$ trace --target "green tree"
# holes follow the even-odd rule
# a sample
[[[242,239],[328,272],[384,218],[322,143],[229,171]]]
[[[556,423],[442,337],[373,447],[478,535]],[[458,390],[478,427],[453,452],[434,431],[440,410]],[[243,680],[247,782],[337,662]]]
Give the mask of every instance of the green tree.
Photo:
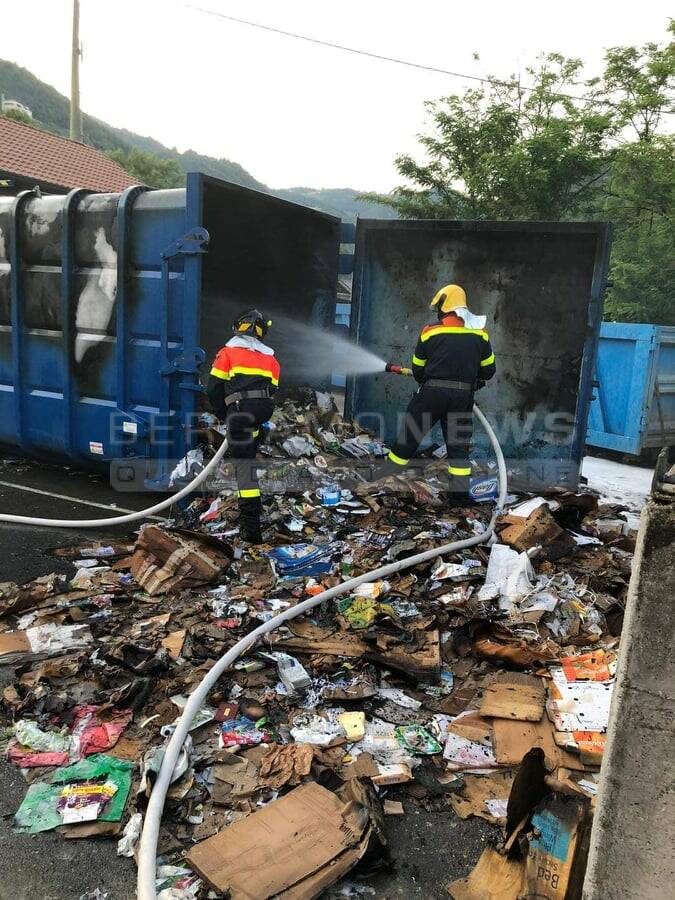
[[[398,171],[406,183],[387,195],[365,195],[365,199],[390,205],[403,217],[489,219],[609,219],[614,228],[606,317],[634,321],[675,323],[673,199],[674,137],[664,133],[667,113],[672,112],[672,86],[675,69],[675,46],[671,21],[669,40],[662,45],[651,42],[641,47],[618,47],[607,50],[602,77],[584,82],[581,61],[550,53],[526,73],[527,91],[516,77],[503,81],[492,77],[485,87],[428,103],[433,129],[419,138],[426,155],[422,162],[407,154],[395,158]]]
[[[672,19],[667,26],[671,39],[662,47],[652,41],[640,47],[617,47],[606,50],[604,78],[598,82],[602,101],[614,109],[620,127],[630,127],[639,141],[649,141],[657,134],[666,113],[672,110],[673,97],[672,92],[675,69],[675,23]]]
[[[675,247],[673,177],[675,170],[675,142],[672,136],[662,136],[624,146],[616,156],[606,190],[601,216],[613,222],[614,232],[609,277],[610,284],[605,304],[605,317],[611,320],[675,324],[675,280],[674,275]]]
[[[673,226],[675,162],[675,139],[672,134],[662,134],[664,118],[672,108],[672,85],[675,72],[675,42],[671,39],[664,47],[649,43],[639,48],[629,47],[612,48],[606,52],[606,66],[602,86],[606,100],[612,106],[620,129],[620,141],[614,152],[610,176],[605,183],[597,214],[613,222],[614,236],[610,268],[610,284],[605,305],[605,316],[610,319],[667,324],[675,324],[675,230]],[[671,36],[675,31],[672,21],[669,27]]]
[[[120,150],[114,150],[107,155],[125,169],[129,174],[138,179],[139,183],[155,188],[173,188],[184,185],[185,176],[177,162],[171,159],[163,159],[155,154],[137,149],[133,149],[127,152]]]
[[[609,166],[604,143],[614,127],[612,115],[596,101],[578,103],[566,95],[574,92],[582,63],[554,53],[543,57],[538,66],[527,70],[527,82],[535,88],[526,91],[515,77],[505,82],[492,78],[487,86],[427,103],[434,126],[433,133],[419,137],[428,157],[421,163],[408,154],[396,158],[396,168],[411,186],[398,187],[388,196],[368,195],[369,199],[390,204],[404,217],[506,219],[560,219],[569,215],[582,201],[588,202],[600,189],[600,183]]]

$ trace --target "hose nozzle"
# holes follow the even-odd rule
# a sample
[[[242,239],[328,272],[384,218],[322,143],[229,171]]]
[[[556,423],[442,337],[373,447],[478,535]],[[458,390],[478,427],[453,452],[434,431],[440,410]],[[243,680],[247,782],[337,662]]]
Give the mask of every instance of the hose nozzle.
[[[413,371],[409,368],[398,365],[391,362],[388,362],[385,366],[385,372],[392,373],[407,376],[411,376]]]

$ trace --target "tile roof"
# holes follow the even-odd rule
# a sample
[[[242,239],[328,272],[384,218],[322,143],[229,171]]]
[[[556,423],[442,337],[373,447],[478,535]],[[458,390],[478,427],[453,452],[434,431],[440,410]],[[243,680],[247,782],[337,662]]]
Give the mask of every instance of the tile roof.
[[[69,188],[79,187],[97,191],[112,192],[120,191],[138,182],[121,167],[102,153],[87,145],[0,116],[0,171],[35,180],[40,183]]]

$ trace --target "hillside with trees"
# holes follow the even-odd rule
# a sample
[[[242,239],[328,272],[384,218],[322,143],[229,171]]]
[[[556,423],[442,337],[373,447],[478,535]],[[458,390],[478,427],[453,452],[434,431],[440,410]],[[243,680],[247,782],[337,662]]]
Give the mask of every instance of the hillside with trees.
[[[201,156],[193,151],[182,153],[167,147],[151,138],[138,135],[125,129],[117,129],[83,112],[83,130],[85,142],[106,153],[119,151],[126,157],[133,149],[156,155],[162,159],[175,161],[183,172],[209,169],[209,174],[253,188],[264,189],[264,185],[257,180],[240,165],[229,160]],[[0,92],[8,98],[16,99],[30,108],[36,124],[47,130],[67,137],[69,132],[69,100],[55,89],[37,78],[28,70],[8,61],[0,60]],[[153,187],[165,187],[165,184],[154,184]]]
[[[139,135],[125,129],[115,128],[92,116],[83,113],[83,130],[85,142],[110,155],[140,181],[153,187],[176,187],[183,183],[185,172],[197,171],[251,188],[266,191],[271,190],[237,163],[225,158],[217,158],[201,154],[193,150],[183,152],[167,147],[151,137]],[[30,108],[34,116],[33,125],[67,137],[69,132],[69,100],[55,89],[37,78],[28,70],[8,61],[0,60],[0,91],[5,97],[17,100]],[[350,189],[318,190],[307,188],[290,189],[271,192],[287,199],[308,205],[348,220],[353,220],[358,215],[365,216],[396,217],[396,213],[388,207],[356,199],[358,192]]]

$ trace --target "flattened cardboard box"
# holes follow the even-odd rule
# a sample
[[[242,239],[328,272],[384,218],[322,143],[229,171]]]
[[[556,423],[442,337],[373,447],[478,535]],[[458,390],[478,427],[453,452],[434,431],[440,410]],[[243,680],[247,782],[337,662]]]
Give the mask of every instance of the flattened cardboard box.
[[[547,505],[542,505],[536,509],[526,518],[514,516],[506,516],[502,521],[506,522],[508,527],[500,532],[500,541],[521,553],[535,546],[541,546],[545,558],[552,560],[558,559],[570,552],[576,546],[573,538],[556,523]]]
[[[138,584],[151,596],[170,592],[214,581],[229,566],[231,555],[229,547],[214,540],[211,536],[197,534],[180,529],[169,532],[152,525],[141,529],[130,562],[131,572]]]
[[[278,895],[289,900],[310,900],[348,871],[365,854],[371,830],[367,808],[354,801],[343,803],[337,795],[312,781],[296,788],[288,794],[242,820],[236,822],[193,848],[187,856],[188,864],[215,889],[228,895],[233,900],[261,900]]]
[[[25,631],[11,631],[0,634],[0,664],[12,664],[29,654],[31,649],[30,642]]]
[[[543,717],[546,695],[541,678],[526,675],[519,673],[506,673],[496,676],[488,686],[481,704],[480,711],[481,716],[489,716],[501,718],[537,722]]]
[[[289,626],[293,636],[289,638],[271,637],[271,641],[291,653],[324,655],[351,658],[365,658],[402,671],[418,679],[435,680],[438,676],[441,666],[440,643],[440,635],[437,629],[419,633],[417,637],[418,644],[414,647],[407,645],[395,645],[387,650],[379,651],[355,635],[336,629],[326,629],[303,622],[291,622]]]
[[[94,639],[87,625],[59,625],[52,623],[30,627],[25,630],[12,631],[0,633],[0,665],[15,665],[27,660],[38,660],[67,653],[86,649]]]
[[[544,716],[539,722],[531,722],[494,718],[493,723],[495,757],[500,765],[509,766],[519,765],[526,753],[533,747],[541,747],[550,765],[557,767],[561,766],[575,770],[585,770],[586,766],[581,761],[579,757],[558,746],[554,739],[554,727]]]

